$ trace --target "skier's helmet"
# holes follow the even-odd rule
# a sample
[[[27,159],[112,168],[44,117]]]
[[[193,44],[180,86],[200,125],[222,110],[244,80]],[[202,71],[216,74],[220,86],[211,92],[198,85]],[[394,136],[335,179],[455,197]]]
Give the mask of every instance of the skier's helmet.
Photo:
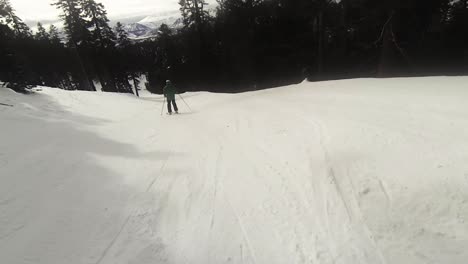
[[[171,84],[171,81],[170,80],[166,80],[166,84]]]

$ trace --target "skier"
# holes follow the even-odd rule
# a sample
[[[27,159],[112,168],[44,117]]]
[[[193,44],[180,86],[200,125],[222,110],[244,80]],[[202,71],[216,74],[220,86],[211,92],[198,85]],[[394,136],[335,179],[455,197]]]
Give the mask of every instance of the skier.
[[[178,114],[178,108],[175,99],[175,95],[177,92],[175,86],[170,82],[172,81],[168,80],[166,81],[166,85],[163,90],[164,96],[165,96],[167,100],[168,114],[171,115],[172,113],[171,103],[174,108],[176,114]]]

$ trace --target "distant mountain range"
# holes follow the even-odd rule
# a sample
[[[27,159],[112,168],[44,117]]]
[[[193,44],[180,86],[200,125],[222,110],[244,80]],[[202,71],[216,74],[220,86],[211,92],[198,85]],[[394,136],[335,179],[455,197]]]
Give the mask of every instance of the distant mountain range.
[[[121,22],[124,26],[124,30],[129,34],[130,39],[137,40],[146,38],[156,36],[159,28],[162,24],[166,24],[170,28],[175,30],[183,27],[183,21],[179,9],[174,11],[171,11],[149,15],[143,15],[127,17],[110,18],[110,24],[113,28],[117,22]],[[63,25],[61,21],[57,20],[50,20],[46,21],[41,21],[47,29],[52,24],[56,26],[60,29],[63,29]],[[27,21],[28,26],[30,26],[34,33],[37,29],[37,23],[32,21]],[[209,13],[214,16],[216,12],[216,3],[208,8]],[[65,38],[65,33],[61,32],[61,36]]]
[[[183,27],[183,20],[180,11],[173,11],[142,17],[136,17],[132,20],[127,18],[125,22],[121,21],[124,26],[124,28],[129,35],[130,38],[135,40],[142,39],[154,36],[157,34],[157,31],[162,24],[166,24],[169,28],[174,29],[179,29]],[[216,13],[216,6],[214,6],[210,8],[209,7],[208,11],[213,17]]]
[[[134,39],[146,37],[151,36],[153,33],[153,29],[149,27],[142,24],[136,23],[129,23],[131,24],[127,24],[124,26],[124,30],[128,33],[129,37],[129,38]]]
[[[132,22],[129,20],[125,21],[128,23],[122,22],[124,25],[124,29],[128,34],[131,39],[139,39],[149,37],[156,35],[159,27],[163,24],[169,25],[169,28],[178,29],[182,27],[183,23],[181,15],[179,11],[174,11],[160,14],[147,16],[142,18],[140,17],[135,18],[136,21]]]

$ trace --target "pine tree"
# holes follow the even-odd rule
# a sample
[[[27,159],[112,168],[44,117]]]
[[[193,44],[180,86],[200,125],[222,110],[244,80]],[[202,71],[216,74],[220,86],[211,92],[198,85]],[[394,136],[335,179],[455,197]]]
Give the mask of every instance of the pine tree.
[[[59,31],[57,27],[53,25],[50,25],[48,34],[51,42],[52,44],[57,45],[61,44],[61,40]]]
[[[180,0],[179,3],[184,26],[184,33],[187,39],[186,41],[190,43],[189,50],[190,48],[189,64],[191,64],[192,71],[191,74],[196,78],[195,83],[200,81],[203,76],[202,72],[206,66],[206,62],[208,57],[207,52],[207,43],[205,36],[209,14],[205,9],[206,4],[205,0]]]
[[[86,17],[88,21],[87,20],[86,26],[90,31],[92,35],[92,39],[94,42],[96,47],[104,48],[114,47],[114,42],[116,38],[114,33],[109,25],[109,20],[107,17],[107,13],[104,7],[104,5],[93,0],[81,0],[81,4],[83,9],[83,13]]]
[[[80,0],[57,0],[51,5],[55,6],[63,12],[60,16],[64,23],[64,27],[68,38],[68,44],[74,51],[77,60],[81,70],[80,85],[81,89],[93,91],[96,91],[93,81],[87,69],[87,61],[84,50],[89,46],[90,33],[87,27],[87,22],[82,14],[82,8]]]
[[[60,16],[64,23],[65,32],[68,38],[70,46],[80,47],[81,46],[85,46],[89,40],[90,33],[87,27],[87,22],[82,14],[82,7],[80,4],[80,0],[57,0],[51,5],[55,6],[63,12]]]
[[[114,69],[116,65],[111,64],[113,54],[114,52],[116,37],[109,24],[109,20],[107,17],[107,13],[103,4],[98,3],[94,0],[81,0],[82,10],[83,8],[83,14],[86,18],[87,22],[86,26],[91,33],[90,40],[95,51],[94,60],[95,67],[97,71],[97,76],[103,88],[103,91],[115,92],[121,90],[121,86],[119,81],[116,82],[117,74]],[[124,87],[127,85],[124,80]]]
[[[117,39],[117,48],[119,52],[120,59],[118,64],[120,64],[119,71],[119,75],[118,79],[122,80],[124,84],[124,88],[131,92],[132,86],[127,86],[127,82],[123,78],[124,74],[127,81],[133,82],[134,91],[136,96],[139,96],[139,86],[140,82],[139,78],[142,73],[142,68],[141,63],[135,57],[141,56],[139,52],[137,45],[132,43],[128,36],[128,33],[124,29],[123,25],[118,21],[115,28]]]
[[[206,0],[180,0],[179,3],[184,25],[186,27],[196,26],[194,27],[200,31],[203,24],[205,23],[209,16],[208,12],[205,10],[205,6],[207,6]]]
[[[12,52],[10,48],[10,42],[14,37],[13,31],[11,29],[7,24],[6,20],[9,14],[8,10],[9,6],[7,4],[4,0],[0,0],[0,81],[4,82],[8,82],[11,77],[11,71],[13,62],[12,59]]]
[[[0,0],[0,20],[4,20],[8,15],[8,9],[11,8],[9,4],[6,0]]]
[[[130,40],[128,36],[128,33],[124,30],[123,25],[119,22],[117,22],[115,29],[116,34],[117,38],[117,45],[120,47],[126,47],[130,45],[131,44]]]
[[[12,7],[9,1],[10,0],[0,0],[0,19],[4,20],[7,26],[8,25],[12,27],[14,32],[17,37],[29,37],[31,36],[31,32],[28,26],[15,14],[15,10]]]
[[[34,37],[36,38],[34,39],[41,41],[45,41],[49,42],[50,40],[50,36],[49,34],[40,22],[37,25],[37,32]]]
[[[15,14],[15,11],[8,0],[0,0],[0,62],[0,76],[7,84],[6,86],[18,92],[26,92],[25,88],[28,88],[28,83],[31,79],[31,73],[30,69],[31,63],[30,57],[27,53],[28,49],[31,44],[31,32],[27,25]]]

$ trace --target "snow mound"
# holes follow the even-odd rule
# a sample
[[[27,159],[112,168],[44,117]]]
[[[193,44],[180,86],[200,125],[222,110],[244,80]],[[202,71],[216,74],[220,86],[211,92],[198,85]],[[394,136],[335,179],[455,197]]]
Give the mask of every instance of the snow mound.
[[[161,115],[164,98],[144,93],[142,98],[117,94],[68,91],[44,88],[29,95],[17,94],[6,89],[0,89],[0,103],[12,105],[0,107],[0,257],[3,263],[23,264],[78,263],[122,264],[127,263],[369,263],[445,263],[464,264],[468,258],[468,138],[467,77],[434,77],[399,79],[363,79],[312,83],[308,82],[275,89],[231,95],[203,93],[183,94],[183,98],[195,111],[190,112],[184,102],[178,98],[181,114],[173,116]]]

